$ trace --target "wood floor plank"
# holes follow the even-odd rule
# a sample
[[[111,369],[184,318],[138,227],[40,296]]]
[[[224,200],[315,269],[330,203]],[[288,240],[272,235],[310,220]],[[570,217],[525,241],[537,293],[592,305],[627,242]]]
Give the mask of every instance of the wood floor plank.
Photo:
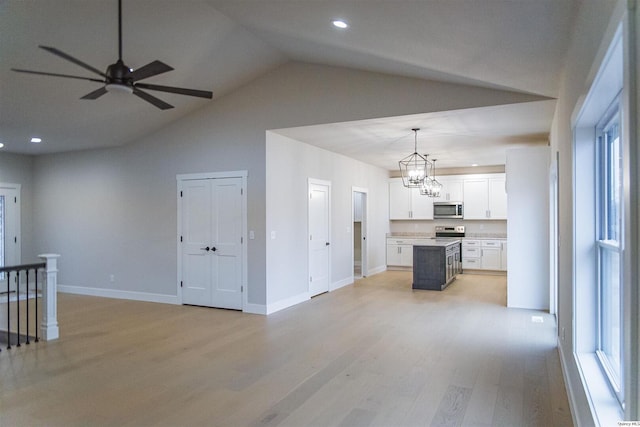
[[[506,278],[499,276],[462,275],[443,292],[411,290],[411,272],[387,272],[376,275],[270,316],[260,316],[231,311],[59,294],[60,339],[0,352],[0,425],[97,426],[307,426],[401,426],[454,425],[471,426],[572,425],[556,347],[555,318],[546,312],[506,309]],[[531,315],[542,316],[544,323],[532,323]]]

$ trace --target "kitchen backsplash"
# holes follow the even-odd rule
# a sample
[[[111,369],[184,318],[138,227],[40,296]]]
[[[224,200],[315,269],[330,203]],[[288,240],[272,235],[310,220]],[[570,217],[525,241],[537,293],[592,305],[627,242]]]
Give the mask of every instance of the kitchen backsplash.
[[[431,235],[435,235],[435,226],[447,226],[464,225],[466,229],[465,233],[467,237],[507,237],[507,221],[501,220],[482,221],[476,220],[441,220],[421,221],[411,220],[409,221],[390,221],[390,234],[404,234]]]

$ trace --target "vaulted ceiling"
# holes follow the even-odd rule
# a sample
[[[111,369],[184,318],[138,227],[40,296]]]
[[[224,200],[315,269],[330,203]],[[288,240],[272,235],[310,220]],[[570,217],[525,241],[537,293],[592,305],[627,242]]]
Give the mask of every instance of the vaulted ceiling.
[[[0,152],[38,154],[123,145],[161,128],[287,61],[301,61],[541,95],[541,102],[400,118],[384,118],[365,122],[280,130],[289,136],[385,167],[374,153],[397,149],[390,141],[411,135],[410,128],[424,124],[421,136],[443,145],[465,164],[475,158],[483,164],[496,164],[507,146],[545,143],[549,131],[564,60],[578,0],[188,0],[123,0],[123,59],[133,70],[157,59],[172,66],[175,70],[150,78],[144,82],[212,91],[215,99],[209,100],[153,91],[153,95],[176,107],[162,112],[139,98],[124,94],[109,93],[96,100],[78,99],[101,86],[94,82],[16,73],[9,70],[17,68],[93,77],[89,71],[37,47],[51,45],[103,71],[118,58],[117,0],[7,0],[0,2],[0,142],[6,145]],[[341,31],[331,25],[332,19],[344,19],[350,27]],[[399,158],[413,147],[397,143]],[[31,136],[43,137],[41,145],[28,142]]]

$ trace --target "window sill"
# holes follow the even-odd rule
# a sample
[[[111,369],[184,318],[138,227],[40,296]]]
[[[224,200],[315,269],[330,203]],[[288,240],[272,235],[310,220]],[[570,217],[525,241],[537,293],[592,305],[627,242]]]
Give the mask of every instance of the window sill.
[[[610,388],[604,373],[600,366],[595,353],[579,353],[575,354],[581,377],[587,395],[589,400],[589,405],[597,425],[606,426],[615,426],[620,421],[624,419],[624,413],[614,393]]]

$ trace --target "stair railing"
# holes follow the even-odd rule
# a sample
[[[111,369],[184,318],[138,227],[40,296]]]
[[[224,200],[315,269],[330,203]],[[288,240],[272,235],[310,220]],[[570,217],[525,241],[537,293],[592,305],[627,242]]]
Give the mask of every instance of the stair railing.
[[[34,342],[38,342],[41,338],[46,341],[56,339],[60,336],[57,319],[57,262],[58,254],[43,254],[38,256],[45,261],[38,263],[0,267],[0,275],[6,274],[6,289],[1,289],[2,294],[6,290],[6,295],[0,295],[0,309],[6,307],[6,313],[2,313],[6,320],[6,333],[7,349],[11,349],[14,342],[18,348],[23,343],[29,345],[31,341],[31,329],[34,329]],[[39,319],[38,310],[38,297],[40,293],[42,300],[41,309],[42,318],[40,326],[40,336],[38,332],[37,323]],[[26,321],[24,337],[22,335],[22,322],[23,316]],[[21,315],[21,300],[25,301],[24,306],[25,316]],[[15,311],[13,319],[15,325],[12,332],[12,304]],[[30,299],[34,307],[30,310]],[[15,283],[15,289],[12,289],[12,283]],[[25,287],[20,287],[23,282]],[[35,328],[30,328],[31,324]],[[24,289],[24,293],[20,292]]]

